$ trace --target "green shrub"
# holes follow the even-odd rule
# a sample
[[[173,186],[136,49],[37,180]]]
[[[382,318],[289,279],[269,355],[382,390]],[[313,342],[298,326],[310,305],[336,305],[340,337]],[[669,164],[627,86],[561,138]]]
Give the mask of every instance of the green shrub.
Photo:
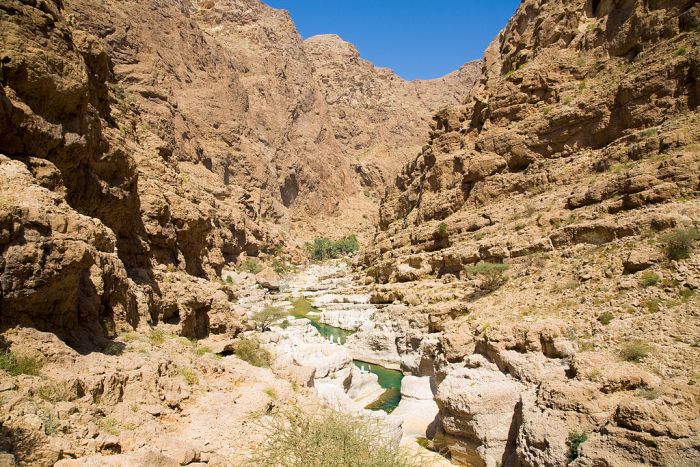
[[[240,268],[244,271],[253,274],[257,274],[262,271],[262,267],[258,261],[252,258],[247,258],[241,263]]]
[[[366,417],[355,416],[326,409],[315,411],[312,415],[295,408],[275,412],[264,426],[265,440],[256,450],[253,455],[253,465],[264,466],[304,467],[334,465],[339,466],[349,466],[396,467],[420,465],[418,459],[410,459],[389,441],[385,433],[386,429],[379,420]]]
[[[444,223],[440,223],[438,227],[438,234],[439,238],[445,238],[448,236],[447,227],[446,223],[442,222]]]
[[[280,275],[285,274],[291,272],[291,268],[285,260],[280,258],[274,258],[272,261],[272,267],[275,272]]]
[[[482,287],[488,290],[493,290],[499,287],[505,281],[504,277],[504,273],[509,269],[508,265],[500,263],[480,262],[480,263],[469,265],[465,267],[465,272],[471,276],[479,276],[483,278]]]
[[[640,285],[645,288],[653,286],[657,284],[660,280],[660,276],[652,271],[646,271],[642,276],[640,281]]]
[[[644,301],[643,301],[642,305],[645,307],[648,312],[653,313],[659,312],[660,310],[661,303],[662,303],[660,299],[654,298],[652,299],[648,299]]]
[[[620,354],[623,360],[631,362],[639,362],[649,354],[651,350],[650,346],[640,339],[636,339],[626,343],[621,350]]]
[[[569,451],[568,462],[569,464],[578,458],[580,450],[580,446],[588,439],[588,434],[584,433],[573,432],[568,435],[567,443],[570,449]]]
[[[690,255],[690,251],[694,243],[700,236],[700,234],[696,228],[677,228],[672,231],[663,237],[666,253],[669,259],[676,260],[687,259]]]
[[[124,332],[119,335],[121,340],[128,343],[136,341],[141,340],[142,336],[141,334],[134,332]]]
[[[308,252],[310,258],[314,260],[323,260],[331,258],[333,254],[333,243],[330,239],[324,238],[315,238],[314,241],[305,245]]]
[[[227,275],[225,281],[228,285],[233,285],[234,282],[232,277],[231,275]]]
[[[330,259],[334,259],[344,255],[352,253],[359,250],[359,243],[355,235],[351,235],[334,241],[324,237],[314,239],[314,241],[306,244],[306,248],[311,259],[319,261]]]
[[[694,296],[695,292],[694,290],[684,287],[682,287],[679,292],[679,294],[681,298],[684,303],[687,302]]]
[[[648,138],[658,136],[658,130],[654,128],[650,128],[652,129],[647,129],[641,132],[641,136],[645,138]]]
[[[278,395],[277,391],[273,388],[271,387],[267,387],[263,392],[269,397],[273,400],[277,400],[279,396]]]
[[[106,432],[112,435],[117,436],[120,434],[121,430],[120,426],[116,419],[112,417],[106,417],[98,420],[96,424],[101,430]]]
[[[24,374],[29,375],[38,375],[42,365],[40,361],[33,357],[25,355],[21,355],[11,352],[0,353],[0,370],[3,370],[13,376]]]
[[[687,53],[687,49],[685,46],[681,46],[676,49],[675,54],[678,56],[682,56],[686,54]]]
[[[258,330],[264,332],[270,330],[271,325],[275,322],[286,318],[289,314],[288,312],[280,308],[271,306],[266,306],[264,309],[253,316],[253,320],[257,323]]]
[[[149,342],[154,346],[158,346],[162,345],[165,341],[165,337],[166,337],[165,333],[162,329],[158,328],[154,328],[149,331],[148,338]]]
[[[340,239],[335,242],[336,248],[340,254],[347,254],[352,253],[359,250],[359,243],[355,235],[350,235]]]
[[[598,321],[602,323],[603,325],[607,325],[614,319],[614,315],[611,312],[607,311],[602,313],[598,316]]]
[[[236,347],[234,352],[237,357],[249,363],[254,366],[266,368],[270,366],[272,358],[271,354],[261,346],[258,340],[254,338],[241,338]]]
[[[190,386],[197,385],[199,381],[198,377],[195,371],[190,368],[180,368],[178,371],[179,376],[181,376]]]
[[[212,351],[209,347],[205,346],[197,346],[195,350],[195,354],[199,356],[202,356],[208,353],[211,353]]]
[[[49,383],[42,386],[37,390],[37,395],[42,399],[54,403],[65,401],[70,401],[76,398],[75,394],[66,383]]]
[[[657,399],[660,395],[658,389],[654,388],[641,388],[637,390],[637,394],[638,396],[648,400],[653,400]]]

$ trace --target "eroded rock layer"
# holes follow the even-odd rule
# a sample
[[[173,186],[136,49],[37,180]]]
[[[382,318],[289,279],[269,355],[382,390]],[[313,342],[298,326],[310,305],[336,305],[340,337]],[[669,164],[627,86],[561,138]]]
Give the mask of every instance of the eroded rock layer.
[[[473,465],[637,465],[695,465],[700,462],[698,366],[700,257],[693,249],[681,259],[669,250],[678,237],[697,238],[700,181],[699,80],[700,3],[693,1],[526,1],[486,52],[482,74],[466,103],[437,113],[431,135],[419,156],[404,168],[382,202],[378,232],[363,261],[375,286],[372,303],[393,303],[374,318],[395,334],[386,344],[399,351],[403,371],[436,378],[440,428],[433,441],[451,453],[453,460]]]

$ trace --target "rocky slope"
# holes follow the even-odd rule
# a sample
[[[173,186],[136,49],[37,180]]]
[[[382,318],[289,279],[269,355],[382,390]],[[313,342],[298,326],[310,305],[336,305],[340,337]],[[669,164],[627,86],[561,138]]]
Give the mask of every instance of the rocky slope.
[[[696,465],[700,460],[698,373],[700,328],[697,321],[700,256],[693,249],[687,259],[671,259],[666,251],[679,236],[694,239],[700,214],[699,77],[700,5],[695,1],[526,1],[486,52],[482,75],[465,104],[438,112],[429,141],[418,157],[404,168],[382,202],[378,232],[364,259],[371,281],[376,282],[373,303],[394,303],[375,316],[379,326],[393,331],[383,344],[389,356],[398,352],[403,371],[434,378],[441,427],[434,440],[436,447],[448,451],[455,461],[476,465],[563,465],[575,458],[574,465]],[[355,337],[374,342],[378,336],[359,334]]]
[[[178,1],[0,0],[0,356],[3,368],[13,368],[10,356],[32,357],[20,371],[0,371],[0,446],[22,465],[149,464],[238,464],[248,460],[261,435],[249,422],[254,412],[272,410],[279,400],[312,408],[320,401],[354,412],[377,394],[377,381],[352,366],[353,357],[404,371],[399,409],[406,435],[430,437],[430,445],[456,462],[471,465],[697,465],[700,461],[700,360],[698,227],[700,180],[699,71],[700,3],[690,0],[526,0],[487,51],[483,65],[472,64],[440,80],[409,83],[362,60],[352,46],[328,35],[302,41],[288,16],[255,0]],[[276,326],[259,338],[280,359],[280,368],[257,370],[229,355],[240,332],[252,332],[248,317],[266,305],[289,305],[276,275],[269,266],[257,275],[241,272],[244,257],[281,260],[280,247],[323,233],[356,232],[374,224],[372,210],[386,183],[375,239],[362,258],[366,269],[361,284],[317,272],[290,288],[303,295],[334,286],[336,294],[323,293],[323,322],[357,331],[342,349],[327,343],[305,322]],[[429,130],[423,124],[446,102]],[[393,179],[401,160],[414,157]]]
[[[393,180],[399,169],[419,152],[422,145],[427,138],[432,115],[442,107],[461,103],[473,85],[480,69],[481,63],[477,61],[466,64],[460,69],[440,79],[421,81],[405,81],[388,69],[378,68],[361,57],[353,45],[334,35],[321,35],[312,37],[304,41],[304,46],[312,63],[324,97],[329,107],[331,122],[336,137],[351,160],[361,185],[375,195],[381,196],[388,181]]]
[[[263,436],[261,430],[267,417],[275,408],[297,405],[312,411],[320,405],[312,389],[277,376],[268,369],[253,367],[234,356],[222,357],[212,352],[223,352],[229,341],[195,342],[156,330],[149,334],[125,333],[115,340],[109,352],[81,355],[51,334],[28,328],[16,328],[3,334],[14,352],[37,358],[41,365],[33,374],[3,375],[0,385],[3,409],[0,432],[0,464],[4,466],[24,465],[31,466],[160,466],[201,465],[224,466],[248,464]]]

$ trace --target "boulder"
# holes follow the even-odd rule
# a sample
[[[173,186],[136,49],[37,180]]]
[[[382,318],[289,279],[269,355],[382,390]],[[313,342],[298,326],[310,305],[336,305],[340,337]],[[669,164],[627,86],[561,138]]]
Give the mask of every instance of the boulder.
[[[262,271],[255,275],[256,282],[262,287],[269,290],[279,290],[280,286],[280,278],[278,274],[270,267],[265,266]]]
[[[636,249],[629,252],[623,260],[624,273],[630,274],[642,271],[664,260],[662,253],[658,249],[650,248],[645,248],[641,249]]]
[[[461,368],[452,372],[439,384],[435,400],[439,408],[439,416],[443,432],[436,436],[435,441],[437,447],[449,450],[454,460],[467,464],[484,465],[495,465],[503,459],[514,455],[514,452],[505,452],[507,448],[512,450],[511,427],[521,395],[525,388],[522,384],[512,378],[501,373],[494,365],[482,360],[477,368]]]
[[[419,377],[407,375],[403,377],[401,387],[401,393],[402,397],[397,408],[391,414],[397,417],[400,417],[403,421],[404,436],[415,437],[423,437],[432,438],[436,431],[437,425],[438,405],[433,399],[433,392],[431,388],[431,377]]]

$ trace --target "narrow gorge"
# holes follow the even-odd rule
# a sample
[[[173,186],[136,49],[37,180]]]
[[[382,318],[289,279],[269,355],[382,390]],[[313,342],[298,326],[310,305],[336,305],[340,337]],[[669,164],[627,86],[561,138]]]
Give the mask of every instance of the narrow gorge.
[[[363,466],[587,467],[700,466],[700,0],[523,0],[479,59],[435,80],[408,80],[363,58],[357,48],[334,33],[301,37],[289,13],[255,0],[0,0],[0,466]],[[435,32],[435,47],[446,47],[450,34]]]

